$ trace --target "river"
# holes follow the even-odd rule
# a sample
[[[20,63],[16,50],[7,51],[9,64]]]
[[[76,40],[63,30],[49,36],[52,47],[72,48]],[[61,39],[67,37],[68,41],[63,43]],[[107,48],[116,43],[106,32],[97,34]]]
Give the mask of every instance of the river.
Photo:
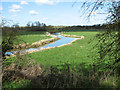
[[[52,43],[46,45],[42,47],[43,46],[41,46],[37,48],[30,48],[26,50],[19,51],[22,55],[23,54],[27,52],[29,52],[34,50],[41,51],[39,50],[51,47],[56,47],[61,46],[65,44],[67,44],[77,39],[81,39],[80,38],[76,38],[66,37],[63,36],[58,33],[54,33],[55,36],[56,34],[59,39],[60,37],[60,39]],[[15,53],[18,52],[18,51],[13,51],[9,52],[6,52],[5,55],[10,56],[10,55]]]

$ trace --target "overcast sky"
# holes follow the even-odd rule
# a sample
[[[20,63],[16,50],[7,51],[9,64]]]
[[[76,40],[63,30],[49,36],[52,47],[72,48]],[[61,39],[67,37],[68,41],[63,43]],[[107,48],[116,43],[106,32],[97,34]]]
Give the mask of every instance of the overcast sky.
[[[15,22],[20,24],[18,25],[25,26],[27,22],[32,21],[32,22],[36,21],[40,21],[42,23],[46,23],[48,25],[68,25],[66,26],[73,25],[89,25],[100,24],[105,23],[105,20],[108,14],[97,14],[101,12],[101,11],[97,10],[100,12],[94,12],[92,13],[90,21],[88,22],[84,16],[82,18],[81,16],[83,13],[84,11],[79,7],[84,3],[82,2],[73,3],[77,0],[66,0],[68,1],[62,0],[63,1],[57,0],[30,0],[27,2],[28,0],[23,0],[25,1],[19,0],[10,0],[12,1],[6,0],[2,0],[2,4],[0,6],[0,10],[2,14],[2,18],[6,18],[7,20],[11,20]],[[74,6],[71,5],[75,4],[74,5]],[[81,0],[84,1],[86,0]],[[89,7],[84,7],[87,8]]]

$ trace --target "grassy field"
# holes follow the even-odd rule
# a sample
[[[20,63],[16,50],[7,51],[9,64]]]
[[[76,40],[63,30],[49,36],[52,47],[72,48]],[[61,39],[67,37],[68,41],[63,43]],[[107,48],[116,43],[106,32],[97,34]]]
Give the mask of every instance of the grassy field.
[[[78,40],[74,42],[70,45],[65,46],[57,48],[50,49],[46,50],[33,53],[26,55],[29,57],[30,57],[36,62],[41,65],[45,68],[49,68],[52,65],[59,65],[67,63],[74,65],[75,65],[75,66],[80,64],[83,63],[89,64],[93,62],[93,59],[89,56],[94,56],[94,53],[92,52],[91,54],[91,51],[94,51],[92,48],[96,43],[96,41],[95,37],[98,32],[64,32],[64,34],[72,35],[85,36],[85,38],[81,40]],[[29,35],[32,37],[30,38],[34,37],[34,34]],[[36,37],[38,34],[37,32]],[[23,35],[22,35],[23,37],[25,36]],[[27,38],[23,39],[26,40],[26,39]],[[89,43],[90,42],[92,43]]]
[[[51,74],[48,74],[48,76],[42,77],[38,84],[26,79],[20,80],[17,81],[17,79],[10,82],[7,81],[3,83],[3,87],[10,87],[17,88],[22,87],[20,88],[37,87],[50,87],[45,85],[51,84],[55,85],[49,81],[54,81],[60,84],[62,82],[64,82],[64,80],[68,80],[67,82],[65,81],[65,84],[71,85],[67,87],[74,87],[74,84],[75,83],[69,83],[69,81],[70,80],[74,80],[70,82],[77,82],[75,81],[79,82],[75,84],[75,88],[77,87],[90,88],[88,87],[95,88],[99,87],[104,88],[102,87],[109,89],[119,87],[119,77],[117,77],[115,73],[115,75],[110,75],[106,77],[107,74],[103,72],[99,75],[96,71],[96,73],[92,72],[93,68],[89,67],[89,64],[92,64],[94,60],[95,59],[93,59],[96,52],[94,51],[93,47],[96,43],[97,41],[96,37],[95,37],[98,32],[90,32],[86,31],[88,32],[63,32],[63,34],[85,36],[85,38],[81,40],[78,40],[74,42],[70,45],[65,46],[48,50],[46,50],[29,54],[28,57],[32,58],[36,63],[41,65],[44,69],[49,70],[48,68],[51,66],[54,66],[59,65],[64,67],[63,69],[65,69],[66,65],[69,64],[75,69],[76,68],[78,69],[77,74],[76,73],[73,73],[73,77],[71,79],[69,76],[70,73],[68,72],[61,72],[62,74],[55,73],[55,76],[54,76],[53,72],[50,77],[49,75]],[[59,76],[61,76],[59,75],[63,75],[62,78],[55,78],[56,75],[57,77]],[[12,59],[13,61],[13,58],[7,58],[8,61]],[[97,77],[94,77],[94,74],[97,74],[95,76]],[[41,82],[42,78],[44,80]],[[79,75],[78,77],[75,75]],[[60,85],[57,87],[61,87]],[[85,67],[86,65],[87,67],[87,68]],[[60,70],[62,70],[61,69],[57,69]],[[64,83],[62,84],[63,86],[64,84]],[[36,78],[35,81],[37,80]],[[44,82],[46,83],[41,83]],[[48,73],[48,71],[46,72]],[[72,84],[73,86],[71,86]],[[90,42],[92,43],[89,43]],[[39,81],[39,78],[38,79]],[[52,80],[51,79],[52,77]]]
[[[79,40],[70,45],[61,47],[48,50],[38,52],[30,54],[28,55],[30,56],[38,63],[42,65],[46,68],[52,65],[57,65],[65,63],[78,64],[82,63],[86,63],[88,64],[92,62],[93,60],[90,58],[88,57],[92,55],[90,54],[94,54],[89,51],[92,49],[93,45],[95,45],[96,41],[92,41],[92,44],[89,44],[89,40],[90,41],[95,38],[95,35],[99,32],[64,32],[64,34],[76,35],[80,36],[84,35],[82,36],[85,36],[85,39]]]
[[[20,31],[20,33],[16,36],[22,41],[18,42],[21,44],[25,42],[30,44],[34,42],[39,41],[43,39],[51,38],[51,36],[46,36],[45,32],[41,32],[37,31],[38,32],[30,31]]]

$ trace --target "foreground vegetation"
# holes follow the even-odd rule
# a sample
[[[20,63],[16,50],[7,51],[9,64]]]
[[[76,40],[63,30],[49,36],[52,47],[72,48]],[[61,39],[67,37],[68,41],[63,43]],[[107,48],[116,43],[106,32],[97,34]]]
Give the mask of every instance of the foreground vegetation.
[[[24,56],[27,58],[28,62],[32,62],[33,59],[37,65],[39,63],[42,68],[42,74],[37,76],[37,75],[33,78],[26,78],[22,79],[19,74],[17,77],[16,75],[14,79],[10,80],[9,79],[4,81],[3,84],[3,88],[22,88],[39,87],[50,88],[48,87],[54,88],[59,87],[78,88],[103,88],[118,88],[120,85],[120,78],[117,73],[105,71],[108,69],[104,69],[102,72],[95,68],[94,65],[94,56],[96,52],[96,51],[95,47],[93,50],[93,46],[97,43],[96,35],[100,32],[63,32],[63,34],[76,35],[81,36],[85,36],[85,39],[79,40],[78,40],[70,45],[43,51],[32,53],[31,54]],[[16,58],[8,58],[10,59],[6,59],[4,63],[3,61],[3,65],[9,65],[12,61],[16,61]],[[18,67],[24,67],[20,65],[23,65],[25,62],[25,60],[21,58],[18,58],[19,62],[14,62],[19,64],[16,66]],[[17,71],[19,71],[22,69],[17,69],[16,67]],[[9,74],[7,74],[11,76],[12,74],[13,73]],[[32,73],[32,69],[31,67],[31,71]],[[30,57],[30,61],[29,59]]]

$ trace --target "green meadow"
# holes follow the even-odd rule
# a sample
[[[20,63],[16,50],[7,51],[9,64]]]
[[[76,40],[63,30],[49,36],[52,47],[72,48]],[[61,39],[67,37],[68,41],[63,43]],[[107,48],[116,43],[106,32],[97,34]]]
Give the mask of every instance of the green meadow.
[[[96,31],[80,31],[78,32],[62,32],[63,34],[74,35],[82,36],[86,37],[84,39],[78,40],[69,45],[55,48],[41,51],[32,53],[27,55],[28,59],[29,57],[31,61],[35,61],[35,63],[40,65],[45,72],[40,76],[41,80],[43,80],[42,82],[37,79],[31,79],[34,81],[32,81],[28,79],[22,79],[16,78],[16,80],[11,81],[7,81],[3,83],[3,87],[6,88],[27,88],[40,87],[38,88],[45,87],[54,87],[52,86],[59,87],[67,87],[64,85],[68,84],[68,87],[79,88],[87,88],[85,87],[92,88],[105,88],[109,89],[114,88],[118,88],[119,86],[119,77],[117,77],[117,74],[110,75],[105,72],[98,72],[100,71],[93,72],[93,68],[90,66],[94,63],[94,59],[96,54],[96,48],[92,48],[98,43],[97,40],[96,35],[100,32]],[[33,33],[29,32],[32,34],[26,34],[28,35],[32,38],[34,39],[40,35],[44,35],[44,33],[40,34],[41,33]],[[5,62],[3,60],[3,65],[13,62],[16,58],[15,56],[14,58],[10,57],[12,58],[7,58]],[[57,71],[54,71],[53,73],[49,71],[51,67],[56,67],[57,65]],[[23,64],[25,64],[25,63],[21,61],[19,61],[23,59],[20,59],[17,63],[19,62]],[[53,81],[57,82],[57,84],[51,83],[49,82]],[[20,37],[27,37],[22,34],[21,33]],[[71,71],[73,67],[73,71],[69,72],[67,71],[69,71],[68,67],[69,67]],[[61,82],[65,82],[61,84],[60,84]],[[73,75],[74,76],[69,76],[69,75]],[[27,38],[23,39],[26,40],[26,39]],[[37,41],[37,40],[38,39],[34,40]],[[28,42],[30,42],[29,39]],[[68,80],[68,81],[66,81],[64,80]],[[69,80],[73,80],[71,81],[69,81]],[[47,85],[50,84],[50,86]],[[47,73],[49,74],[44,74]],[[110,76],[105,76],[108,75]],[[38,83],[33,83],[36,82]],[[52,77],[52,81],[51,79]]]
[[[31,43],[39,41],[45,39],[51,38],[51,36],[47,36],[46,33],[47,32],[41,32],[37,31],[39,32],[29,31],[20,31],[18,35],[17,34],[17,38],[21,41],[18,43],[22,44],[23,43],[27,43],[31,44]]]
[[[45,68],[49,68],[51,66],[57,65],[61,65],[67,63],[68,63],[75,66],[80,64],[83,63],[89,64],[93,63],[93,58],[89,56],[94,56],[94,53],[93,46],[95,46],[97,41],[96,36],[99,32],[90,32],[82,31],[80,32],[61,32],[64,34],[72,35],[85,36],[85,38],[80,40],[78,40],[69,45],[55,48],[41,51],[32,53],[27,55],[27,57],[29,57],[33,59],[37,64],[39,64]],[[44,38],[42,37],[41,39],[40,35],[46,35],[43,33],[41,34],[41,32],[34,33],[30,32],[31,33],[27,33],[27,35],[23,34],[19,35],[19,37],[24,37],[24,39],[23,40],[29,43],[33,40],[34,41],[38,41]],[[12,58],[11,58],[13,62],[15,58],[16,57]],[[48,37],[43,37],[46,38],[50,38]],[[29,39],[25,38],[28,37]],[[10,59],[6,59],[9,60],[10,60]]]
[[[90,44],[89,42],[95,38],[95,35],[99,32],[64,32],[64,34],[72,35],[85,36],[85,39],[79,40],[78,40],[74,42],[70,45],[65,46],[52,49],[42,51],[29,54],[28,56],[31,56],[36,62],[40,64],[46,68],[50,67],[52,65],[59,65],[65,63],[78,64],[82,63],[86,63],[88,64],[92,62],[92,59],[88,57],[92,54],[94,54],[90,52],[93,46],[95,45],[96,41],[92,41]]]

